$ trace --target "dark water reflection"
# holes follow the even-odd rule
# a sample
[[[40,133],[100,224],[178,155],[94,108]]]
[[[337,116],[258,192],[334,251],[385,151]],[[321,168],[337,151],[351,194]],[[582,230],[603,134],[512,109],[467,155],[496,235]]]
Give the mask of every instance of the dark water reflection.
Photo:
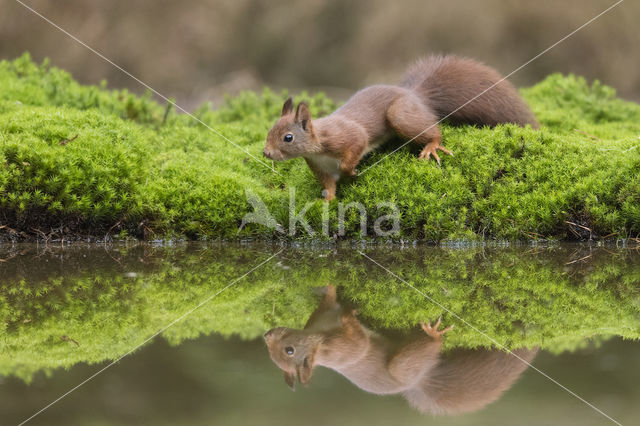
[[[280,249],[271,246],[196,245],[164,246],[78,247],[0,246],[0,312],[4,320],[0,335],[0,424],[17,424],[118,357],[128,352],[205,300],[211,300],[33,420],[33,424],[458,424],[606,424],[607,419],[510,355],[498,351],[492,342],[507,347],[620,422],[632,424],[640,418],[637,362],[640,346],[620,338],[637,339],[640,335],[640,257],[635,250],[578,246],[444,249],[430,248],[365,250],[366,254],[405,280],[407,286],[354,250],[288,249],[238,282],[234,281]],[[284,342],[281,333],[277,343],[271,343],[273,363],[261,334],[275,327],[302,328],[324,297],[318,289],[330,283],[337,287],[337,303],[332,320],[316,313],[305,335],[321,336],[324,345],[314,346],[314,360],[307,358],[308,338],[295,337],[295,345]],[[442,336],[442,347],[417,324],[435,320],[442,315],[442,328],[456,326]],[[284,383],[278,365],[297,380],[302,367],[303,385],[292,393]],[[366,344],[344,323],[361,324],[368,338]],[[425,415],[420,412],[472,412],[451,417]],[[296,353],[281,360],[273,351],[284,354],[293,345]],[[364,355],[356,366],[344,367],[356,354]],[[387,368],[396,356],[396,367],[391,377]],[[304,376],[305,357],[312,373]],[[356,308],[357,316],[344,320]]]

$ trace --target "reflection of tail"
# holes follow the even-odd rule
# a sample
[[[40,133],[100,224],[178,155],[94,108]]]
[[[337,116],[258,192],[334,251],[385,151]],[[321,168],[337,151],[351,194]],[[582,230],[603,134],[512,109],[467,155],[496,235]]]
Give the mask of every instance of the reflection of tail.
[[[469,412],[479,409],[494,401],[513,384],[537,354],[537,348],[532,350],[526,349],[519,349],[513,351],[521,360],[506,352],[495,350],[486,351],[474,350],[455,351],[441,360],[428,376],[415,388],[403,393],[407,400],[416,408],[424,413],[441,414],[451,414]]]

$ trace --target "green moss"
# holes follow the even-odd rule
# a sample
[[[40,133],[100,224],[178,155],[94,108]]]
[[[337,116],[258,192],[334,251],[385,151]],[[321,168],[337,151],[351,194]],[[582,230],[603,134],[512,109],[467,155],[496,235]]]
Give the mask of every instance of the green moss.
[[[3,280],[0,292],[0,374],[30,378],[35,371],[71,366],[79,362],[95,363],[118,358],[211,297],[209,301],[162,333],[173,344],[212,332],[254,339],[273,326],[302,327],[318,302],[314,288],[334,283],[343,302],[357,306],[361,320],[377,329],[406,334],[420,322],[443,317],[444,324],[455,324],[455,330],[446,335],[445,348],[494,346],[478,329],[505,347],[539,346],[554,352],[573,349],[614,336],[640,339],[640,270],[634,250],[591,250],[588,255],[576,251],[576,247],[527,249],[441,249],[433,248],[367,251],[367,254],[415,287],[410,288],[354,251],[288,250],[224,291],[225,287],[271,255],[273,247],[213,247],[186,245],[172,248],[141,246],[131,248],[77,247],[42,252],[18,247],[3,254]]]
[[[314,203],[305,217],[317,234],[309,236],[299,228],[295,238],[331,238],[321,235],[323,204],[318,199],[321,188],[301,158],[277,164],[260,164],[243,150],[260,159],[266,133],[279,114],[285,94],[247,93],[229,99],[219,111],[201,106],[194,114],[203,122],[236,143],[238,148],[190,117],[153,101],[149,95],[138,97],[127,92],[77,84],[65,71],[33,63],[27,55],[10,62],[0,62],[0,217],[14,235],[39,235],[52,232],[100,236],[110,231],[140,237],[185,236],[192,239],[283,238],[275,230],[254,223],[238,230],[243,216],[253,210],[246,196],[247,191],[260,197],[278,222],[286,226],[289,222],[290,188],[295,188],[297,211],[308,202]],[[359,202],[368,210],[367,233],[371,236],[374,219],[385,213],[378,203],[395,202],[400,212],[400,231],[395,238],[435,241],[485,238],[508,239],[569,239],[596,236],[635,237],[640,231],[640,105],[615,98],[614,90],[597,82],[589,85],[582,77],[554,75],[522,93],[543,124],[540,132],[509,125],[487,128],[442,126],[446,146],[454,151],[455,158],[445,158],[442,167],[416,160],[416,146],[401,149],[354,180],[341,182],[337,196],[342,203]],[[313,97],[303,94],[300,98],[309,100],[316,117],[333,111],[335,104],[320,94]],[[360,239],[360,217],[352,210],[346,215],[344,239]],[[399,142],[369,156],[359,168],[365,170],[398,146]],[[330,237],[337,233],[338,200],[328,206]]]

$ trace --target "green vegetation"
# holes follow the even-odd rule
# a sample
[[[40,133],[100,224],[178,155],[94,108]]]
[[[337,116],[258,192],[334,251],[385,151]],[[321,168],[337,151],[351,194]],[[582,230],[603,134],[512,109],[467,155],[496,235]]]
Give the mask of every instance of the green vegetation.
[[[320,298],[313,289],[333,282],[343,302],[357,306],[362,320],[377,329],[403,333],[416,329],[417,322],[443,317],[444,323],[457,326],[445,338],[445,348],[492,346],[492,342],[472,328],[470,324],[507,348],[538,345],[553,352],[570,350],[617,335],[629,339],[640,339],[640,261],[635,251],[595,249],[584,253],[574,247],[526,249],[445,249],[433,248],[367,251],[368,255],[416,287],[410,288],[354,251],[306,250],[289,249],[222,292],[231,282],[270,256],[274,247],[180,245],[172,248],[142,246],[109,248],[101,247],[51,248],[45,252],[16,248],[3,253],[3,277],[0,297],[0,375],[16,375],[27,380],[37,371],[71,366],[79,362],[94,363],[118,358],[215,294],[220,293],[162,334],[172,345],[205,334],[236,335],[244,339],[259,338],[264,331],[275,326],[302,327]],[[452,312],[427,299],[431,298]]]
[[[33,63],[27,55],[10,62],[0,61],[0,224],[10,237],[131,236],[147,238],[184,237],[193,239],[284,238],[274,230],[254,223],[238,230],[244,214],[253,211],[245,192],[259,195],[279,224],[289,224],[289,190],[295,187],[297,211],[307,202],[314,202],[305,217],[317,233],[311,237],[300,230],[295,238],[319,238],[323,203],[319,198],[321,188],[301,158],[274,165],[276,173],[241,149],[260,159],[266,133],[279,114],[284,96],[266,90],[260,95],[245,92],[216,111],[204,105],[194,115],[241,147],[234,146],[194,119],[154,102],[150,96],[138,97],[127,92],[77,84],[65,71]],[[360,202],[367,208],[369,236],[376,217],[389,213],[376,207],[380,202],[394,202],[400,210],[400,233],[395,238],[431,241],[486,238],[505,239],[570,239],[596,237],[629,238],[640,234],[640,105],[616,99],[614,90],[596,82],[590,86],[580,77],[553,75],[523,93],[543,125],[541,132],[509,125],[493,129],[443,126],[445,144],[457,156],[444,159],[442,167],[416,160],[417,146],[404,148],[354,180],[341,183],[337,196],[342,203]],[[354,209],[347,212],[344,239],[360,239],[360,220]],[[336,105],[321,95],[308,98],[316,116],[330,112]],[[338,200],[329,204],[330,235],[337,233]],[[366,158],[361,170],[378,161],[398,143]]]

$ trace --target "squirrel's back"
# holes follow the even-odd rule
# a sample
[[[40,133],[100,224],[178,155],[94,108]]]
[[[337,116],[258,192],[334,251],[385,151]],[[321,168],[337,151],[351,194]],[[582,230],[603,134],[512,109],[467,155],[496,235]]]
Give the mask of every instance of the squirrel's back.
[[[533,113],[512,85],[501,77],[497,71],[472,59],[450,55],[445,56],[432,56],[418,60],[407,72],[401,86],[413,90],[436,114],[441,119],[445,117],[450,121],[457,124],[473,124],[493,126],[504,123],[514,123],[524,126],[528,124],[537,129],[539,125]],[[470,102],[475,96],[479,96]]]

